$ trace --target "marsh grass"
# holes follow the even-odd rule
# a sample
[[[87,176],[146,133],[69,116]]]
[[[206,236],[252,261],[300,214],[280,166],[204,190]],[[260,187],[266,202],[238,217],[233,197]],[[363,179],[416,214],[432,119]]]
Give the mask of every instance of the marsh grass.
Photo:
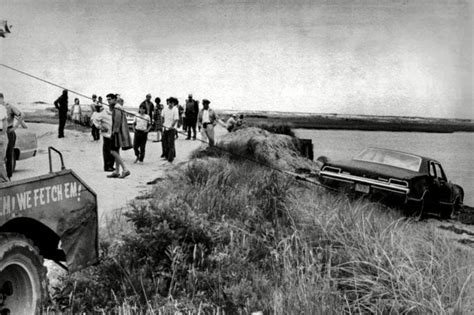
[[[468,313],[466,305],[471,298],[472,252],[456,246],[424,223],[411,221],[395,211],[365,200],[351,200],[344,196],[333,194],[248,162],[201,155],[155,186],[152,199],[135,203],[123,216],[109,219],[108,240],[101,245],[101,265],[64,279],[62,287],[58,288],[54,308],[68,312],[114,312],[121,314],[245,314],[255,311],[276,314],[354,314],[363,313],[386,314],[419,314]],[[134,231],[124,233],[131,226]]]

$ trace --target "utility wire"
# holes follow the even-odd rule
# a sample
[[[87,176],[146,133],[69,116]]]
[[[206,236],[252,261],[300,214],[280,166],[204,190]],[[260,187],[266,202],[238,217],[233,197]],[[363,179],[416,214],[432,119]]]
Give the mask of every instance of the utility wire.
[[[67,88],[65,87],[49,81],[36,76],[25,72],[2,63],[0,66],[2,66],[11,70],[27,76],[43,82],[62,89],[90,100],[92,100],[92,98],[81,93]],[[144,119],[136,115],[121,108],[115,108],[127,114],[131,115]],[[110,109],[111,105],[102,102],[99,104],[109,106]]]
[[[261,161],[233,152],[217,146],[213,146],[211,147],[221,152],[227,153],[249,161],[278,172],[295,177],[296,179],[300,180],[335,191],[340,191],[336,189],[318,182],[313,181],[308,179],[304,177],[299,174],[281,169],[270,165]],[[7,65],[2,63],[0,65],[6,68],[24,75],[35,79],[45,83],[62,89],[90,100],[92,100],[92,98],[79,92],[70,89],[39,77]],[[129,115],[140,118],[145,120],[145,118],[139,116],[132,112],[128,112],[120,108],[115,108]],[[181,132],[176,129],[162,126],[164,129],[175,130],[178,134],[187,135],[183,132]],[[201,139],[195,139],[203,143],[208,144],[210,143]],[[108,104],[100,103],[102,104],[110,107],[112,106]]]

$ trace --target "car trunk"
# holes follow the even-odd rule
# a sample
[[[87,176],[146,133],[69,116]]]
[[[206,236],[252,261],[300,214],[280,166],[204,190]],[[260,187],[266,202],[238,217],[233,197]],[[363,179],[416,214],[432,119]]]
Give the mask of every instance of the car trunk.
[[[374,179],[379,179],[388,180],[392,178],[396,179],[405,180],[410,180],[420,174],[419,173],[412,171],[400,168],[376,163],[360,161],[356,160],[351,160],[347,161],[338,161],[327,163],[326,165],[341,169],[342,172],[347,172],[353,175]]]

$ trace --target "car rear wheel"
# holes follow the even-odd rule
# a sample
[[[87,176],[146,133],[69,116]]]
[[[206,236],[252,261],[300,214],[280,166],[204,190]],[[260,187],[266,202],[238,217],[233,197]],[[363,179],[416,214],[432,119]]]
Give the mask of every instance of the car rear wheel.
[[[47,297],[47,285],[46,268],[42,265],[43,260],[39,253],[37,248],[33,246],[32,242],[21,235],[13,233],[4,233],[0,235],[0,314],[37,314],[41,312],[42,303],[46,301]]]
[[[431,192],[427,189],[423,194],[422,200],[417,208],[413,213],[413,217],[414,217],[418,220],[422,220],[426,213],[431,212],[432,212],[434,205],[432,198]]]

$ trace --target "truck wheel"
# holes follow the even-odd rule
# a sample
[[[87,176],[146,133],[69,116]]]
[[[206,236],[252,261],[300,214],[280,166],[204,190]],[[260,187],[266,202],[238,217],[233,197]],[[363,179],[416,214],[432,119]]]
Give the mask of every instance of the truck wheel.
[[[38,250],[31,241],[21,235],[13,233],[2,233],[0,236],[0,313],[21,314],[40,314],[43,303],[47,301],[47,284],[46,269],[43,265],[43,259],[39,254]]]

